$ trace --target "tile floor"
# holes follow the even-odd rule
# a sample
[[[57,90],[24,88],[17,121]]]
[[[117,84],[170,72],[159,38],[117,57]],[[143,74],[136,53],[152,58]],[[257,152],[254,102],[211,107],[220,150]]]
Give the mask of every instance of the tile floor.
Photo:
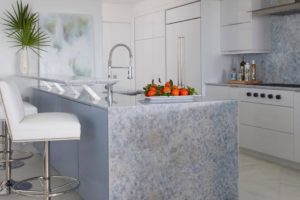
[[[259,159],[244,154],[240,154],[240,200],[300,200],[300,171],[288,168],[269,162]]]
[[[259,159],[253,157],[245,154],[240,154],[240,200],[300,200],[300,171],[291,169],[269,162]],[[13,170],[13,178],[20,180],[29,177],[33,177],[42,174],[42,157],[38,154],[32,158],[25,161],[26,166]],[[77,192],[74,192],[59,198],[52,198],[52,200],[80,200],[81,198]],[[0,200],[32,200],[32,198],[26,198],[15,195],[9,196],[0,196]],[[0,170],[0,178],[4,177],[4,172]],[[51,172],[55,174],[55,171]]]
[[[35,156],[30,159],[23,161],[26,163],[23,167],[16,169],[13,170],[13,174],[12,178],[15,180],[23,180],[27,178],[39,176],[42,174],[42,168],[43,170],[42,162],[43,164],[42,156],[39,154],[35,154]],[[60,197],[52,198],[50,199],[53,200],[80,200],[82,199],[78,193],[77,192],[73,192],[66,195]],[[42,198],[22,197],[15,194],[11,194],[13,195],[5,196],[0,196],[0,200],[31,200],[35,199],[38,200]],[[4,176],[4,171],[0,170],[0,182]],[[52,168],[51,173],[53,175],[58,174]]]

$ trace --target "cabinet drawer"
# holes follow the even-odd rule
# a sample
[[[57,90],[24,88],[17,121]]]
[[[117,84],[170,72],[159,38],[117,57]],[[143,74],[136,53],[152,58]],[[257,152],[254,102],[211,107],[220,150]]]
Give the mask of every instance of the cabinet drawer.
[[[240,123],[252,126],[283,132],[293,134],[293,109],[288,107],[284,107],[269,105],[253,103],[245,102],[240,102]]]
[[[197,2],[193,3],[178,7],[169,9],[166,12],[166,24],[169,24],[187,20],[192,19],[199,18],[201,15],[200,2]]]
[[[293,155],[294,149],[294,139],[293,135],[278,132],[265,129],[258,128],[245,125],[240,125],[240,146],[248,149],[266,154],[277,157],[293,161],[294,159],[294,153]]]
[[[230,99],[229,92],[230,88],[226,86],[218,86],[206,85],[206,96],[216,99]]]

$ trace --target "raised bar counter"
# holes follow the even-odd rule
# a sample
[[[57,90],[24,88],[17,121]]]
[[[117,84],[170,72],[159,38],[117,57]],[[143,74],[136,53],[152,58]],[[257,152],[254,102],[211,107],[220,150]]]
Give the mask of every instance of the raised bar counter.
[[[150,104],[145,103],[142,96],[133,96],[117,94],[113,94],[113,102],[110,107],[105,100],[106,95],[102,87],[93,89],[102,97],[102,101],[96,104],[92,102],[88,96],[83,93],[76,99],[66,93],[62,95],[39,89],[34,89],[34,104],[38,107],[40,112],[54,112],[58,111],[74,113],[78,116],[82,125],[82,136],[80,142],[54,142],[52,148],[52,165],[62,174],[78,177],[81,182],[80,193],[85,200],[181,200],[185,199],[192,200],[238,200],[238,122],[237,115],[238,111],[237,102],[233,101],[215,101],[199,97],[192,102],[180,103]]]

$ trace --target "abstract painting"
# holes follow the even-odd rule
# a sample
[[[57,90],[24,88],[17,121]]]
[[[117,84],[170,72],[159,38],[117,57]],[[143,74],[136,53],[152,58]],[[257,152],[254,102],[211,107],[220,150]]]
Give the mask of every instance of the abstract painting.
[[[93,17],[89,15],[73,14],[45,14],[40,16],[40,27],[46,32],[49,37],[49,46],[45,48],[46,52],[41,52],[40,65],[40,74],[71,76],[91,76],[94,68],[94,52],[93,29]]]

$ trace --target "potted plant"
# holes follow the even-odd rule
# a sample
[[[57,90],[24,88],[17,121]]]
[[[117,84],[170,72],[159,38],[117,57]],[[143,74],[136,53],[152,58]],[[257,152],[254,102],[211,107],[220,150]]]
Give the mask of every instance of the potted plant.
[[[43,47],[48,46],[48,39],[47,35],[43,32],[39,26],[38,21],[39,20],[38,13],[30,11],[29,4],[23,5],[22,1],[16,1],[16,7],[12,5],[12,13],[6,10],[4,13],[4,25],[5,29],[4,30],[8,38],[14,43],[13,47],[17,47],[20,57],[20,72],[23,74],[27,74],[29,69],[28,56],[28,51],[29,49],[39,56],[41,51]]]

